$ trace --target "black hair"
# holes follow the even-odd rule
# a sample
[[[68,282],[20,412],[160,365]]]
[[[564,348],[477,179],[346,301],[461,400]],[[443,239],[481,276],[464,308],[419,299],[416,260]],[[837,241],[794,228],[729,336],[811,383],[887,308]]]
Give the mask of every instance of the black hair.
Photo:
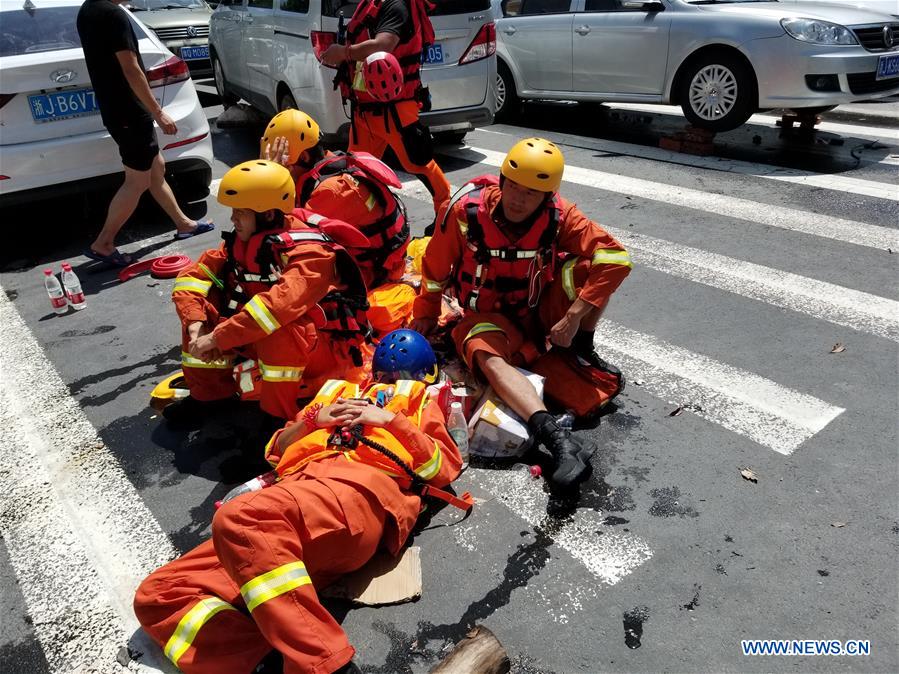
[[[267,220],[264,213],[255,213],[256,223],[256,230],[261,231],[271,229],[282,229],[284,226],[284,214],[282,211],[275,209],[273,218],[271,221]]]

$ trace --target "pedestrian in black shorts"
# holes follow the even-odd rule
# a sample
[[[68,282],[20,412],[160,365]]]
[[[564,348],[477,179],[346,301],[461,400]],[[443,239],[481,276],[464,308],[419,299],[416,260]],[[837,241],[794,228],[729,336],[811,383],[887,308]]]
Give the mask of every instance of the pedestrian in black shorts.
[[[121,266],[132,263],[131,257],[117,250],[114,238],[135,210],[141,196],[147,189],[174,222],[177,230],[175,238],[181,239],[212,230],[213,222],[192,220],[179,208],[172,191],[165,179],[165,162],[156,139],[154,120],[166,135],[177,134],[176,124],[155,99],[148,83],[130,16],[119,5],[125,0],[86,0],[79,11],[77,25],[89,74],[104,125],[118,146],[126,179],[110,203],[105,223],[99,235],[85,252],[88,257]]]

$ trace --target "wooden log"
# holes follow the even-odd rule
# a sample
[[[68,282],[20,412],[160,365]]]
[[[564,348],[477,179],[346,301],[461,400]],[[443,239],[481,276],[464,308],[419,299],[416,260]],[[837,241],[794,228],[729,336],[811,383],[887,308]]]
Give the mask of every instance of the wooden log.
[[[507,654],[502,645],[495,636],[488,628],[481,626],[475,626],[440,663],[430,670],[430,674],[507,674],[510,670],[510,662]]]

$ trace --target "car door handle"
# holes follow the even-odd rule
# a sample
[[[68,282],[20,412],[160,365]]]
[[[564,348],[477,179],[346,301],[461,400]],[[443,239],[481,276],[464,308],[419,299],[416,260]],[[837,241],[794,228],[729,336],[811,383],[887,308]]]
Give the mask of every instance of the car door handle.
[[[591,30],[589,26],[583,25],[576,28],[575,27],[575,32],[579,34],[580,35],[587,35]]]
[[[510,36],[516,33],[517,29],[513,26],[507,26],[503,28],[503,32]]]

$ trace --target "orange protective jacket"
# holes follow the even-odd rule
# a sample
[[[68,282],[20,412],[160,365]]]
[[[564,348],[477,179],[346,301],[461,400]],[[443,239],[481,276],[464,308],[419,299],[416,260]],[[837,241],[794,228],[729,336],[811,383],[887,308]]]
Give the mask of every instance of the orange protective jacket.
[[[313,191],[305,203],[299,205],[307,210],[352,224],[360,230],[383,219],[387,213],[371,190],[362,182],[347,174],[342,174],[326,178]],[[383,278],[386,271],[386,281],[397,281],[402,278],[405,270],[405,259],[401,256],[395,260],[387,260],[390,265],[386,270],[374,269],[374,261],[355,258],[367,288],[371,289],[377,285],[375,281],[379,278]],[[303,174],[296,179],[298,196],[303,182]]]
[[[602,307],[630,272],[631,263],[623,246],[599,225],[588,218],[573,204],[559,197],[561,209],[556,240],[556,252],[592,260],[592,265],[588,277],[578,297],[597,307]],[[413,313],[415,318],[438,318],[441,312],[441,300],[444,289],[452,294],[464,257],[473,257],[474,253],[467,239],[468,224],[463,199],[453,205],[446,218],[446,228],[437,227],[422,259],[422,281],[420,293],[415,302]],[[481,192],[482,202],[493,217],[501,196],[500,187],[491,185],[483,188]],[[496,220],[501,228],[503,224]]]
[[[393,525],[385,534],[384,543],[391,554],[397,554],[414,526],[421,508],[421,501],[418,495],[400,487],[392,475],[405,475],[382,455],[360,443],[353,449],[333,445],[328,441],[333,429],[309,429],[303,420],[305,409],[295,419],[272,437],[266,449],[266,456],[283,478],[288,479],[297,474],[326,477],[346,482],[360,487],[372,495],[390,515]],[[396,394],[384,407],[396,413],[393,421],[384,428],[362,427],[363,436],[385,446],[401,458],[431,487],[441,488],[450,484],[460,473],[461,461],[459,452],[447,430],[443,413],[421,382],[400,381],[395,384]],[[361,393],[356,384],[332,379],[325,384],[310,404],[329,404],[339,397],[362,397],[373,400],[386,385],[374,384]],[[290,439],[288,443],[279,441],[284,432]],[[330,457],[342,457],[347,460],[334,460]]]
[[[295,247],[284,253],[282,276],[269,290],[254,294],[254,299],[232,316],[219,322],[213,330],[219,350],[227,351],[259,341],[279,327],[298,321],[328,293],[344,288],[337,274],[335,254],[324,246],[309,242]],[[180,274],[175,286],[179,285],[185,290],[173,292],[173,298],[179,318],[184,326],[196,321],[205,322],[218,319],[222,297],[215,282],[228,283],[228,279],[223,278],[228,255],[224,242],[218,249],[207,250],[192,267]],[[285,229],[303,225],[295,217],[285,215]],[[252,261],[238,260],[244,267],[253,267]],[[199,281],[193,287],[187,276]]]

